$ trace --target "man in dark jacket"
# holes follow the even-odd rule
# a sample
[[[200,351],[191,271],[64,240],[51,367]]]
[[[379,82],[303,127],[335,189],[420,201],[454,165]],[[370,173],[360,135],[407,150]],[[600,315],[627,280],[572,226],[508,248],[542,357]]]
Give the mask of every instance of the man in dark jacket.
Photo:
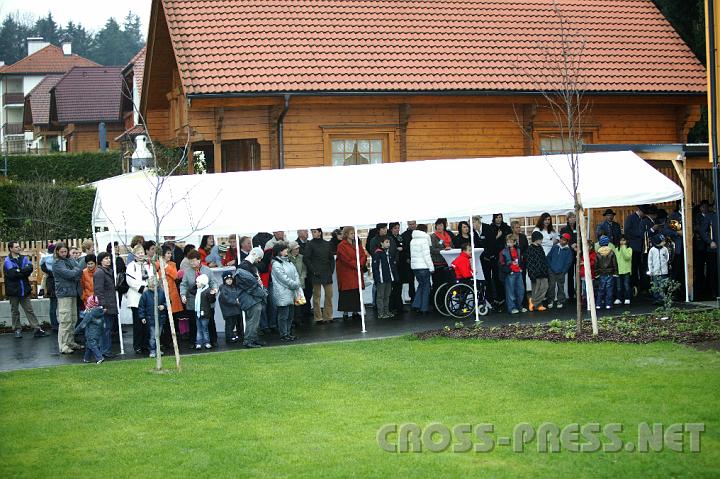
[[[393,222],[389,224],[388,235],[390,242],[389,254],[394,259],[397,268],[397,262],[400,254],[403,252],[404,248],[400,234],[400,222]],[[390,308],[391,312],[398,313],[402,313],[404,310],[404,304],[402,298],[402,284],[398,270],[391,285]]]
[[[504,301],[505,297],[505,289],[504,282],[500,279],[498,257],[499,253],[505,248],[507,235],[512,233],[511,229],[508,224],[504,222],[502,213],[493,214],[493,220],[488,229],[489,235],[487,252],[487,256],[491,263],[491,275],[495,292],[496,307]]]
[[[333,275],[335,267],[335,262],[331,243],[323,239],[323,233],[321,228],[311,229],[312,239],[307,243],[303,260],[308,269],[308,273],[307,277],[311,280],[313,288],[312,296],[313,306],[314,323],[323,323],[332,322],[333,318]],[[324,302],[324,309],[320,307],[321,290],[324,290],[325,299]]]
[[[30,297],[32,291],[29,281],[29,277],[33,270],[33,265],[28,257],[20,254],[21,248],[19,243],[12,241],[8,243],[9,254],[6,258],[3,264],[3,269],[5,281],[5,292],[10,301],[11,309],[12,326],[15,331],[15,338],[22,338],[19,307],[22,306],[28,321],[35,330],[34,337],[43,337],[49,335],[41,329],[33,310]]]
[[[602,235],[602,231],[608,237],[611,243],[618,247],[620,242],[621,230],[620,225],[613,220],[616,214],[612,209],[606,209],[603,214],[605,220],[598,225],[596,229],[596,237],[599,239]]]
[[[648,205],[638,206],[635,212],[626,217],[624,225],[624,234],[627,240],[629,246],[632,250],[631,284],[640,290],[646,282],[642,266],[642,261],[643,255],[647,250],[649,238],[648,224],[644,219],[648,211]]]
[[[497,295],[492,274],[492,264],[490,248],[491,236],[490,225],[482,222],[482,216],[472,216],[473,230],[473,239],[475,248],[482,248],[483,252],[481,258],[481,265],[485,279],[487,300],[493,303]]]
[[[709,299],[715,299],[717,296],[717,283],[718,225],[715,213],[710,211],[708,202],[702,202],[700,212],[696,220],[696,233],[699,238],[697,242],[698,246],[698,255],[702,257],[699,266],[701,275],[704,275],[705,280],[704,291]]]
[[[259,342],[257,332],[263,308],[267,300],[267,293],[258,280],[258,277],[241,267],[236,270],[235,277],[235,282],[239,292],[237,299],[241,309],[245,312],[245,332],[243,345],[248,348],[255,348],[262,347],[263,343]]]
[[[112,258],[110,254],[106,252],[102,252],[97,256],[98,266],[93,276],[93,283],[94,295],[98,298],[98,302],[104,311],[104,328],[100,344],[100,350],[105,357],[111,357],[111,332],[117,327],[118,315],[118,303],[116,293],[116,286],[114,273],[112,267]]]
[[[400,235],[403,248],[403,250],[399,252],[398,259],[398,270],[401,282],[401,286],[408,283],[409,289],[409,296],[412,302],[415,296],[415,279],[410,261],[410,243],[412,240],[412,234],[418,224],[413,220],[409,220],[407,223],[407,230]]]

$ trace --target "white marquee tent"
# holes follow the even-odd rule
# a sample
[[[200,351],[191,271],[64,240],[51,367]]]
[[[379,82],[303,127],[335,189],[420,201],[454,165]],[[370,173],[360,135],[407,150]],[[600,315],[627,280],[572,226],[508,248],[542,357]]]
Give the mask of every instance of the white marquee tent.
[[[438,217],[458,218],[502,212],[510,216],[537,216],[543,212],[560,213],[573,209],[571,170],[566,155],[482,158],[418,161],[387,164],[291,169],[168,177],[157,197],[158,212],[163,219],[159,235],[183,238],[205,234],[225,235],[234,233],[304,229],[318,227],[333,228],[343,225],[365,226],[392,220],[433,220]],[[638,156],[629,152],[584,153],[579,156],[581,197],[584,208],[597,208],[667,202],[684,198],[682,189]],[[133,234],[154,237],[155,223],[152,208],[155,188],[159,179],[146,172],[137,172],[96,182],[97,191],[92,220],[95,231],[107,231],[96,236],[101,245],[121,236],[126,243]]]

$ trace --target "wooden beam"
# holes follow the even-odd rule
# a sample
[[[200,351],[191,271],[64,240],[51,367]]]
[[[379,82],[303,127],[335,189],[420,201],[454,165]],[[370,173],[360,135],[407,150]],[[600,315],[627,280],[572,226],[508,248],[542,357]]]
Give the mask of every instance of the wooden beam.
[[[684,160],[684,154],[680,154],[673,158],[671,160],[680,181],[684,191],[687,187],[685,175],[685,166],[680,164],[680,160]]]
[[[214,108],[215,122],[214,149],[214,173],[222,173],[222,129],[224,117],[224,107]]]
[[[685,246],[684,259],[687,265],[687,272],[685,280],[689,291],[689,299],[692,301],[694,297],[694,274],[693,247],[692,226],[694,221],[692,203],[693,205],[692,176],[692,170],[685,167],[683,179],[685,184],[691,186],[683,188],[685,197],[684,200],[684,210],[682,213],[682,230],[683,242]]]
[[[410,105],[405,103],[398,106],[399,124],[399,137],[400,161],[403,162],[407,161],[407,129],[409,121],[410,111]],[[388,148],[392,148],[392,145],[388,144]]]

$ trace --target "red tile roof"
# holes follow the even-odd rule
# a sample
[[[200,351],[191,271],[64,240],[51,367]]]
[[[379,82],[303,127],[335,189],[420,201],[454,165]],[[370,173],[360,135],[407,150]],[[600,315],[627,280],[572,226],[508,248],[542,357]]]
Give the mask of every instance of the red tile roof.
[[[146,46],[145,45],[130,61],[125,67],[122,71],[126,71],[130,68],[132,68],[134,81],[137,87],[139,96],[141,96],[142,90],[142,85],[144,72],[144,68],[146,52]]]
[[[518,66],[529,66],[523,59],[540,54],[540,44],[557,40],[559,27],[549,0],[162,0],[186,94],[267,92],[338,91],[538,90],[531,80],[518,74]],[[701,93],[706,91],[705,70],[651,0],[557,0],[564,19],[586,40],[583,68],[585,88],[590,91],[683,92]]]
[[[11,65],[9,65],[0,70],[0,74],[39,74],[64,73],[76,66],[98,66],[98,64],[76,54],[68,55],[64,54],[62,48],[53,45],[49,45]]]
[[[50,103],[50,91],[58,82],[62,77],[62,75],[48,75],[25,96],[26,108],[29,102],[31,117],[25,110],[25,117],[31,120],[33,125],[49,125]]]
[[[145,134],[145,129],[143,125],[135,125],[125,131],[120,135],[114,139],[115,142],[127,139],[133,141],[137,136]]]
[[[122,67],[76,67],[63,76],[52,90],[52,100],[54,104],[54,114],[52,119],[62,124],[105,121],[110,122],[120,121],[122,90]]]

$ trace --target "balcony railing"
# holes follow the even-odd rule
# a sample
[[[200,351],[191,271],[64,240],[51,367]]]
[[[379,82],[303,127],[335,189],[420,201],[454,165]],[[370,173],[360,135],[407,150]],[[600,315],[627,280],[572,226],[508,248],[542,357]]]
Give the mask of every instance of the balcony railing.
[[[21,91],[16,93],[7,93],[3,94],[3,105],[19,105],[24,104],[24,95]]]
[[[22,123],[5,123],[2,128],[3,128],[4,135],[24,135],[24,129]]]

